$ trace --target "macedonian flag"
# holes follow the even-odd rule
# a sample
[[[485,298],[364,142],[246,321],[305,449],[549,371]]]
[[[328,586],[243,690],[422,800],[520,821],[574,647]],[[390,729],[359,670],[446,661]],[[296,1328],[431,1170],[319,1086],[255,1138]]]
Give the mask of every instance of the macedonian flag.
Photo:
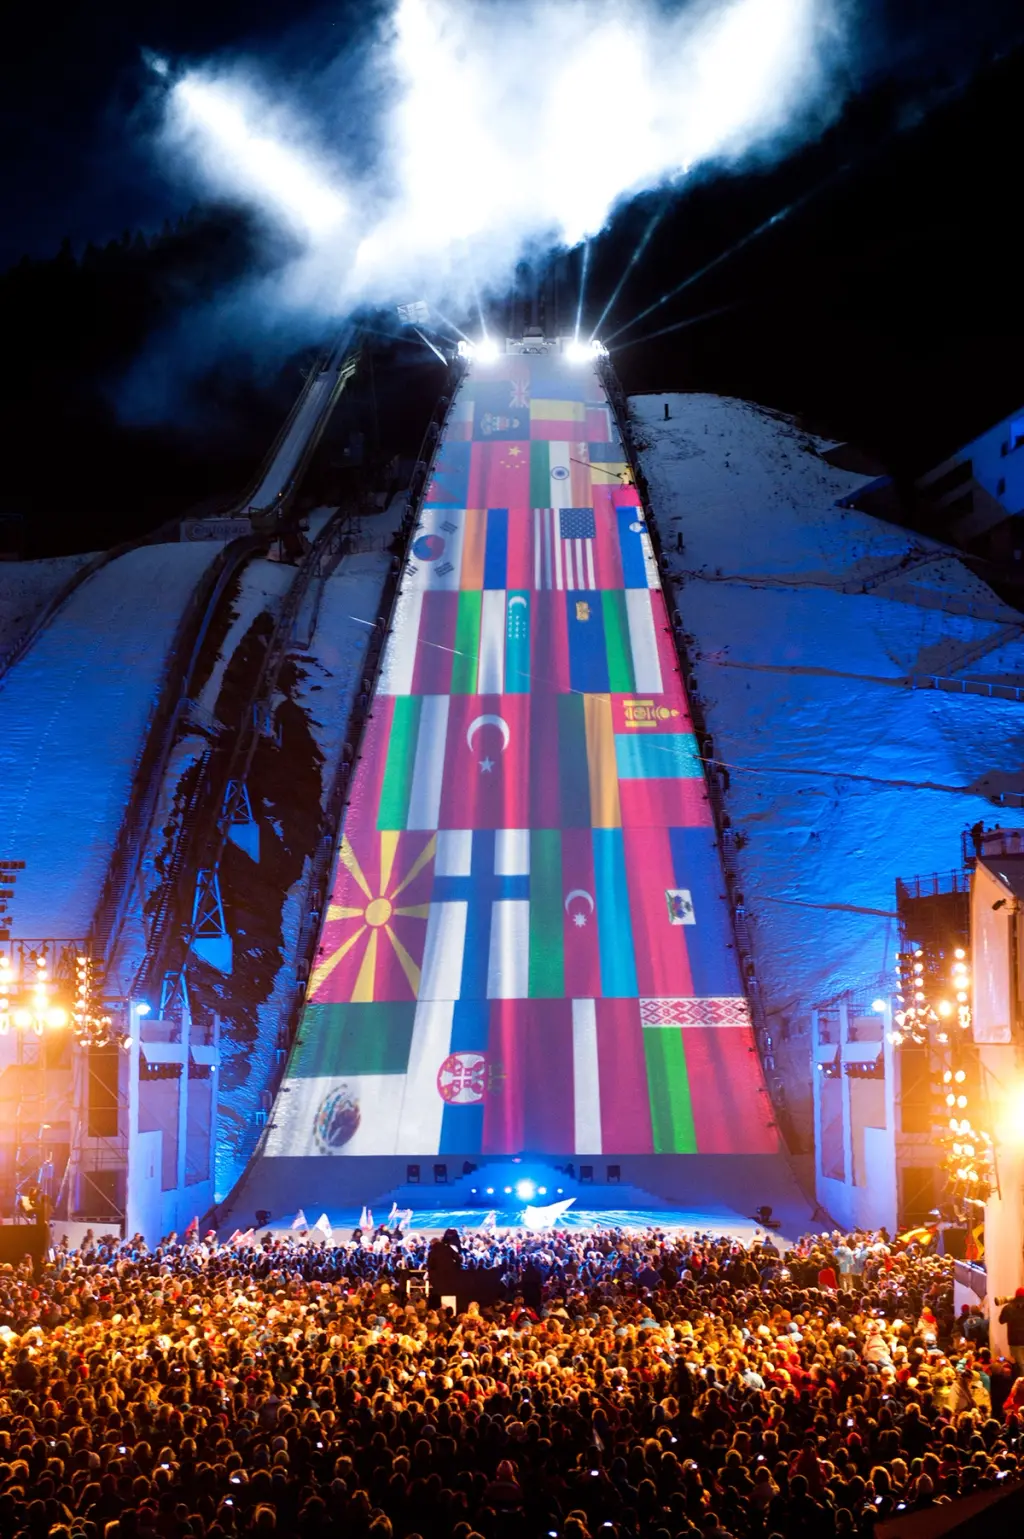
[[[334,885],[308,994],[310,1003],[360,1003],[417,998],[431,892],[436,835],[416,832],[369,831],[356,850],[347,835],[342,839]]]

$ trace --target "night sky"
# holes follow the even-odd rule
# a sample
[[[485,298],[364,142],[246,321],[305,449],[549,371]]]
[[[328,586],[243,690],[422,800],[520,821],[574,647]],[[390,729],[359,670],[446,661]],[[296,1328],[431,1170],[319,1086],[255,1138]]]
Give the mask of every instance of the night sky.
[[[758,172],[700,175],[673,199],[605,330],[613,330],[784,209],[793,211],[623,337],[615,361],[627,390],[708,390],[748,397],[799,415],[813,428],[858,440],[874,458],[902,474],[921,468],[1024,400],[1020,374],[1019,246],[1014,243],[1024,65],[1020,6],[1000,0],[858,0],[856,93],[823,139]],[[30,554],[89,548],[142,531],[198,503],[242,488],[299,383],[305,354],[237,340],[217,353],[176,420],[123,423],[119,416],[119,386],[173,320],[268,259],[259,234],[238,209],[204,207],[157,171],[145,149],[150,112],[143,47],[180,61],[246,53],[296,81],[319,52],[368,43],[381,5],[286,6],[267,0],[135,4],[116,0],[93,12],[21,11],[22,45],[0,58],[0,133],[7,151],[0,170],[0,319],[7,341],[3,407],[16,453],[0,495],[0,538]],[[375,363],[376,422],[368,389],[349,409],[386,449],[412,453],[443,373],[421,350],[381,343]],[[588,312],[597,315],[659,200],[652,194],[619,215],[592,251]],[[127,231],[136,253],[98,253]],[[691,327],[642,341],[659,328],[706,315]],[[63,270],[52,261],[67,237]]]

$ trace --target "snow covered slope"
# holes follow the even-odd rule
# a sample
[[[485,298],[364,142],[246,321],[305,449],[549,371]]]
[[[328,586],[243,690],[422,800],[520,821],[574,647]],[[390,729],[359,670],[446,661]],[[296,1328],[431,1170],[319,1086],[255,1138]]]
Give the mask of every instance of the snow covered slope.
[[[961,830],[979,820],[1024,825],[1024,813],[997,806],[998,793],[1024,793],[1024,702],[911,687],[910,677],[924,675],[1024,684],[1024,620],[938,543],[834,504],[863,481],[822,459],[823,445],[783,418],[741,401],[701,395],[635,397],[630,404],[655,515],[677,587],[683,625],[695,638],[696,673],[718,757],[729,765],[729,814],[746,841],[739,856],[747,906],[756,919],[757,967],[773,1022],[797,1033],[810,1008],[851,990],[860,1001],[891,990],[896,942],[894,879],[958,867]]]
[[[73,575],[82,566],[94,558],[88,553],[32,561],[0,563],[0,656],[18,639],[41,609]]]
[[[0,818],[5,856],[26,861],[13,909],[13,934],[29,938],[82,936],[89,927],[131,787],[134,769],[170,658],[170,648],[181,613],[206,567],[221,553],[220,545],[169,544],[143,547],[127,553],[86,580],[0,685]]]

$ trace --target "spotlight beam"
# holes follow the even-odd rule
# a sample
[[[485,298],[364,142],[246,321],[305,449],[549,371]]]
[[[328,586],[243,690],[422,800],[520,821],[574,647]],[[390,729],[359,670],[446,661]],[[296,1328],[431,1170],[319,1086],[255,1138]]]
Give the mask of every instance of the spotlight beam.
[[[441,321],[455,332],[461,338],[467,342],[471,340],[465,332],[439,310],[435,304],[435,312]]]
[[[614,307],[628,278],[645,251],[667,208],[667,201],[653,215],[640,241],[635,248],[622,274],[593,329],[592,338],[597,335],[606,319]]]
[[[584,242],[580,283],[574,333],[574,342],[578,343],[588,270],[590,251],[590,244],[589,239]]]
[[[679,330],[688,328],[741,307],[742,301],[734,301],[665,327],[654,332],[645,334],[639,338],[632,338],[610,350],[617,353],[631,346],[640,344]]]
[[[769,230],[785,221],[812,201],[817,195],[842,177],[852,168],[853,162],[845,162],[842,166],[815,185],[793,202],[771,216],[705,265],[623,325],[606,340],[610,342],[656,311],[747,247]]]
[[[447,365],[448,361],[444,354],[419,329],[414,327],[416,334],[421,340],[437,357],[443,364]]]

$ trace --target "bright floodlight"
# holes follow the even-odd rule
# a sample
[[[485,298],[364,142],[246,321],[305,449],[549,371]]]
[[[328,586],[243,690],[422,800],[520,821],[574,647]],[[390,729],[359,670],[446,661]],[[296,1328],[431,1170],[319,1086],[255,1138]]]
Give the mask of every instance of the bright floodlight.
[[[596,358],[607,356],[607,348],[599,341],[594,339],[584,342],[577,340],[567,343],[564,349],[564,355],[567,361],[574,364],[581,364],[591,361]]]
[[[52,1028],[57,1029],[62,1028],[67,1025],[68,1019],[67,1011],[59,1007],[53,1007],[47,1013],[46,1020],[48,1025]]]
[[[883,1014],[886,1008],[886,1001],[881,998],[876,998],[872,1003],[872,1010],[876,1013]]]
[[[148,1016],[151,1012],[151,1007],[148,1002],[140,1001],[134,1004],[135,1013],[141,1018]]]
[[[459,357],[468,360],[473,360],[485,364],[495,363],[500,356],[501,350],[497,342],[485,335],[477,343],[465,338],[458,343],[457,352]]]
[[[997,1129],[1000,1140],[1006,1146],[1019,1149],[1024,1148],[1024,1084],[1019,1084],[1010,1091],[1005,1100]]]
[[[536,1193],[536,1187],[534,1181],[527,1179],[522,1179],[516,1185],[516,1195],[523,1201],[529,1202]]]

